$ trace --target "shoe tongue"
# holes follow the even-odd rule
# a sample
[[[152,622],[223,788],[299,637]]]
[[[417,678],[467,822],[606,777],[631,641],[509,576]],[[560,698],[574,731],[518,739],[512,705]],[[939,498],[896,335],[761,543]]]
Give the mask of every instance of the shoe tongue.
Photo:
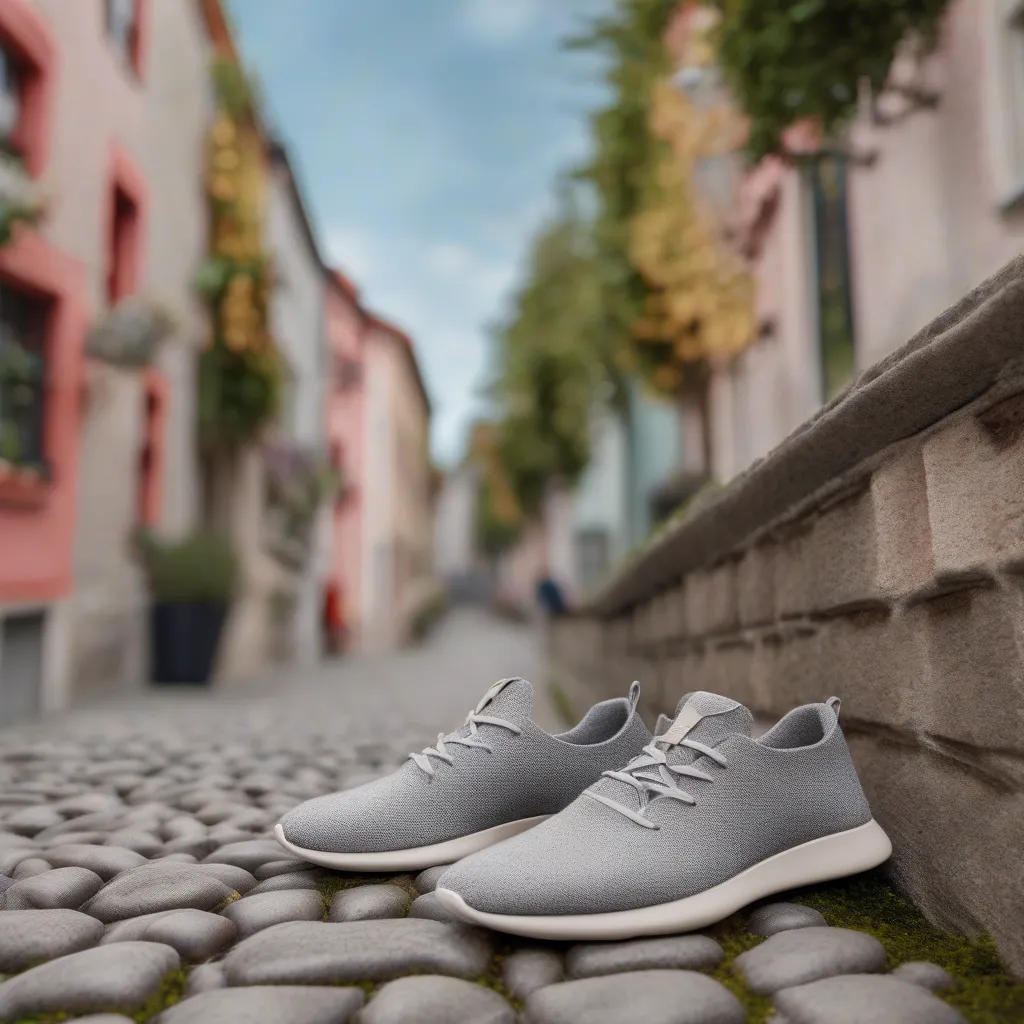
[[[533,708],[533,688],[529,681],[519,677],[511,677],[500,680],[491,686],[474,709],[476,714],[502,718],[518,724],[531,719]]]
[[[748,709],[734,700],[706,691],[697,691],[685,694],[677,706],[675,719],[667,730],[657,736],[656,742],[660,745],[675,746],[686,738],[714,747],[727,736],[733,734],[751,735],[753,718]]]
[[[656,737],[652,743],[664,750],[667,762],[674,765],[691,764],[702,755],[691,747],[680,745],[683,740],[689,739],[713,748],[731,734],[751,735],[753,720],[750,711],[736,701],[706,691],[696,691],[685,695],[679,703],[674,721],[664,716],[659,717]],[[640,793],[633,787],[616,779],[603,778],[594,785],[594,790],[636,811],[641,809]],[[643,774],[658,775],[657,769],[649,766],[635,769]],[[682,786],[693,785],[693,780],[687,779]]]

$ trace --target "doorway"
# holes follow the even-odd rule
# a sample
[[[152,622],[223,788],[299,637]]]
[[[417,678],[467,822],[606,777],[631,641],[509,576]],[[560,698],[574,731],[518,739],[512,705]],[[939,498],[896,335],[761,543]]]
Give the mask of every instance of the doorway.
[[[0,724],[4,725],[34,717],[40,712],[43,680],[44,645],[46,620],[44,611],[9,615],[0,620]]]

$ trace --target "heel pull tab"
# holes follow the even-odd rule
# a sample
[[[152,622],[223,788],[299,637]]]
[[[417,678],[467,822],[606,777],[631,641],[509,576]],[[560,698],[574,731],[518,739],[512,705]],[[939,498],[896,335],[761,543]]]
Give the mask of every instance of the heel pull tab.
[[[834,713],[838,722],[841,706],[841,701],[838,697],[832,696],[825,703]]]
[[[634,680],[630,686],[628,699],[630,711],[632,713],[636,710],[640,695],[641,689],[639,681]]]

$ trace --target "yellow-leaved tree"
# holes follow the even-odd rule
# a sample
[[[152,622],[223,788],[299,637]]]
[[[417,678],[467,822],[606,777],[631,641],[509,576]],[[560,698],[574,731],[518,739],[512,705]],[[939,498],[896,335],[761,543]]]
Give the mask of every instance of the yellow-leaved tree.
[[[720,224],[695,183],[700,162],[730,154],[743,146],[743,120],[725,105],[701,111],[669,80],[655,84],[649,108],[649,128],[663,144],[639,211],[632,219],[629,230],[629,258],[649,288],[642,314],[633,326],[630,350],[638,369],[659,393],[696,404],[700,411],[706,472],[711,472],[711,438],[708,393],[711,370],[735,356],[751,343],[756,333],[754,282],[742,256],[724,240]]]

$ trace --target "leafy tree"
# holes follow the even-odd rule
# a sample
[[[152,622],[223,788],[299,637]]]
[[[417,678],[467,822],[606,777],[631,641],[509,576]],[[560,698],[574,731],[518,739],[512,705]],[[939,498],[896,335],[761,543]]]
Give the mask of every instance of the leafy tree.
[[[601,313],[599,286],[589,245],[589,225],[571,208],[539,234],[532,249],[526,281],[514,299],[509,317],[495,331],[497,374],[491,391],[499,410],[497,453],[514,494],[525,515],[538,514],[549,485],[557,480],[574,481],[589,461],[589,421],[600,382],[605,378],[603,353],[597,336]]]
[[[896,87],[889,77],[896,56],[907,49],[920,56],[934,45],[948,0],[707,0],[723,14],[716,41],[719,61],[733,96],[751,120],[747,149],[753,161],[769,154],[787,155],[783,135],[792,124],[806,118],[816,122],[826,140],[835,138],[858,111],[861,81],[867,81],[874,95]],[[936,101],[923,90],[905,86],[897,89],[918,106],[931,106]]]
[[[578,177],[594,186],[599,208],[593,227],[595,273],[600,283],[601,331],[605,347],[619,355],[623,369],[629,371],[628,355],[618,347],[643,309],[649,288],[628,257],[629,224],[640,207],[662,145],[650,132],[648,117],[651,89],[669,69],[668,55],[663,44],[664,35],[679,0],[618,0],[610,14],[593,20],[587,33],[568,42],[569,48],[597,53],[607,59],[603,79],[610,92],[610,102],[591,116],[593,155],[588,164],[579,170]]]
[[[651,132],[667,144],[661,151],[641,208],[630,223],[629,256],[649,289],[642,314],[633,325],[632,336],[637,365],[657,391],[672,397],[696,397],[702,414],[705,470],[711,468],[710,429],[707,396],[710,366],[737,354],[751,342],[755,333],[754,283],[742,259],[722,240],[694,185],[697,161],[734,144],[742,136],[725,115],[710,118],[698,113],[678,90],[665,80],[655,89],[650,110]]]
[[[521,535],[524,523],[523,513],[512,491],[507,474],[499,458],[496,424],[486,421],[479,421],[473,425],[466,462],[476,468],[479,475],[474,510],[474,531],[477,549],[490,558],[494,558],[513,546]]]

